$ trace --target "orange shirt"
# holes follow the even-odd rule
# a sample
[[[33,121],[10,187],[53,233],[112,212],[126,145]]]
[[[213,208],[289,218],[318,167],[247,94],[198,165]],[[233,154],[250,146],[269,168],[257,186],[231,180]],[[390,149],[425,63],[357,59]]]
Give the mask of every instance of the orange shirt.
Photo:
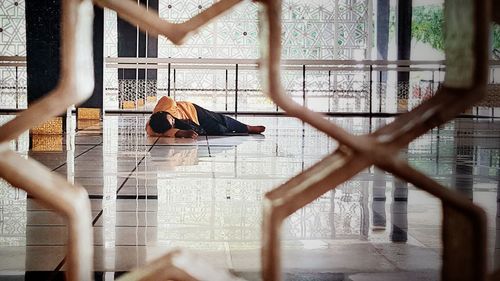
[[[191,102],[182,101],[176,102],[171,97],[163,96],[158,102],[153,111],[155,113],[161,111],[165,111],[169,113],[173,116],[178,119],[188,119],[194,122],[199,125],[199,122],[196,110],[194,106]],[[174,137],[176,132],[180,130],[172,127],[164,134],[169,137]]]
[[[160,111],[165,111],[169,113],[173,116],[178,119],[188,119],[194,122],[199,125],[198,117],[196,110],[194,106],[191,102],[182,101],[176,102],[171,97],[163,96],[158,102],[153,111],[153,113]]]

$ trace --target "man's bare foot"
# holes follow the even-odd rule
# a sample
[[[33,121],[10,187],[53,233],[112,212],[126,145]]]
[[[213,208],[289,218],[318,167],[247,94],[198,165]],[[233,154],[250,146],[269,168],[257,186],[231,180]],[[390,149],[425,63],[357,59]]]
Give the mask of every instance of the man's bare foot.
[[[263,126],[253,126],[247,125],[249,135],[250,134],[259,134],[265,131],[266,128]]]

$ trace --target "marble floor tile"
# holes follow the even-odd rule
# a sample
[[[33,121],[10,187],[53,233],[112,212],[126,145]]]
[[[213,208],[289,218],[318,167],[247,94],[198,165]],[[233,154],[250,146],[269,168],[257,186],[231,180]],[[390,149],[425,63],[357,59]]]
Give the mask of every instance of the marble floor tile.
[[[260,280],[262,206],[264,194],[306,169],[337,148],[338,143],[310,126],[292,118],[271,116],[237,116],[243,123],[264,125],[268,128],[263,135],[233,136],[200,136],[197,140],[147,137],[144,131],[145,115],[106,115],[99,126],[92,126],[64,136],[59,151],[34,151],[29,149],[29,135],[25,134],[17,142],[18,153],[36,159],[64,177],[85,187],[89,193],[94,223],[94,264],[97,275],[113,280],[114,273],[128,271],[176,248],[186,248],[218,267],[228,269],[250,280]],[[440,201],[419,189],[371,166],[335,189],[326,193],[285,220],[282,227],[283,264],[286,280],[438,280],[441,263],[441,234],[442,214]],[[491,269],[500,267],[500,121],[457,119],[427,133],[408,145],[400,154],[413,166],[482,207],[486,212],[488,220],[488,262]],[[67,230],[62,218],[39,204],[28,195],[0,180],[0,280],[24,280],[24,273],[30,281],[51,274],[64,259]],[[393,120],[391,118],[327,117],[350,132],[364,135]]]

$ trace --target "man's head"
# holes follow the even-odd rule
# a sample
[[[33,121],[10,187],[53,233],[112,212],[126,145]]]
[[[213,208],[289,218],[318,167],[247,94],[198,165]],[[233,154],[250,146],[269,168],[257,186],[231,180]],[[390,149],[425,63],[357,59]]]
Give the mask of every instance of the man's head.
[[[167,112],[163,111],[159,111],[151,115],[149,122],[149,125],[154,132],[160,134],[164,133],[169,130],[173,126],[174,122],[174,120],[172,116]]]

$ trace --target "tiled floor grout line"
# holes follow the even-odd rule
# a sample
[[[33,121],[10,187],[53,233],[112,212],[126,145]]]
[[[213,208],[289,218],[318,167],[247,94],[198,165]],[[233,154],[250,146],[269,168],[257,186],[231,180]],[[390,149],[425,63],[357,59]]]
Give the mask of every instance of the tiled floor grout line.
[[[132,170],[127,176],[127,177],[120,185],[116,192],[117,200],[118,198],[118,194],[120,190],[121,190],[128,180],[130,176],[134,173],[137,168],[142,162],[145,159],[146,155],[141,158],[141,159],[135,166]],[[94,226],[98,219],[99,219],[103,212],[103,210],[102,208],[98,214],[97,214],[92,223],[93,227]],[[151,150],[155,145],[159,139],[158,137],[157,139],[151,146],[148,150],[149,153]]]
[[[65,262],[66,257],[64,257],[54,270],[51,276],[51,277],[47,280],[52,281],[64,264]]]
[[[146,155],[144,155],[141,159],[135,166],[133,170],[129,173],[126,179],[125,179],[117,190],[116,193],[117,196],[119,192],[123,187],[129,179],[131,175],[135,172],[137,168],[142,162],[146,157]],[[159,139],[158,137],[156,140],[151,146],[148,150],[147,152],[150,152],[154,146],[155,146]]]
[[[88,149],[76,156],[75,157],[74,159],[76,159],[86,153],[98,146],[102,145],[103,144],[102,140],[100,143],[95,145]],[[53,169],[52,168],[52,172],[54,172],[67,164],[66,160],[64,163]],[[27,197],[29,198],[33,198],[28,194]]]
[[[103,214],[103,210],[102,208],[93,220],[92,222],[92,226],[96,225],[95,224],[99,219],[102,215]]]
[[[98,146],[102,145],[103,143],[103,141],[102,141],[98,144],[93,145],[91,148],[90,148],[81,153],[74,157],[74,159],[76,159]],[[65,162],[52,170],[53,171],[57,171],[55,170],[59,169],[67,164],[67,161],[65,161]],[[76,145],[75,146],[76,148]]]
[[[117,196],[119,192],[126,183],[131,175],[134,173],[137,168],[142,162],[146,157],[146,155],[144,155],[141,159],[135,166],[132,171],[128,174],[127,178],[125,179],[117,190],[116,194]],[[65,256],[54,270],[54,273],[58,272],[61,269],[65,262],[66,257]],[[103,209],[101,209],[92,222],[92,223],[93,228],[95,224],[103,214]],[[150,152],[154,146],[155,146],[159,139],[158,137],[155,142],[150,147],[147,152]],[[54,277],[52,277],[48,280],[52,281]],[[91,149],[95,147],[95,146],[91,148]],[[55,274],[52,275],[55,276]],[[84,152],[85,153],[88,151]],[[93,244],[92,247],[94,246]]]

